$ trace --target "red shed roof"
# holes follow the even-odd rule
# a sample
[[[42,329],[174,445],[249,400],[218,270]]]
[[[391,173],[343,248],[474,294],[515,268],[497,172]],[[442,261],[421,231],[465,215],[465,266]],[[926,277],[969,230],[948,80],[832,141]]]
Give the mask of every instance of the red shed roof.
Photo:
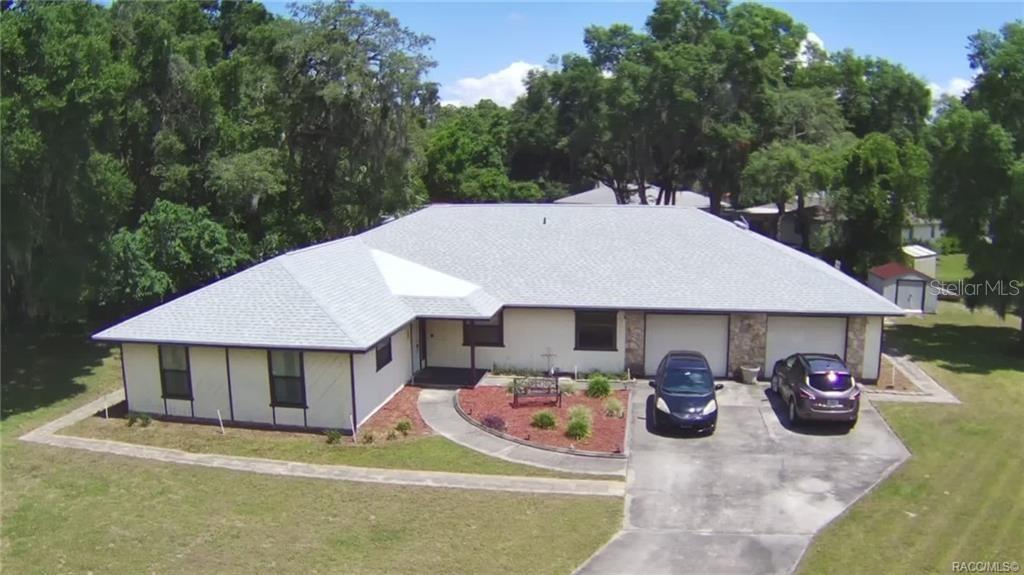
[[[869,270],[871,274],[886,280],[894,277],[908,275],[915,275],[931,279],[929,276],[906,266],[898,262],[891,262],[874,267]]]

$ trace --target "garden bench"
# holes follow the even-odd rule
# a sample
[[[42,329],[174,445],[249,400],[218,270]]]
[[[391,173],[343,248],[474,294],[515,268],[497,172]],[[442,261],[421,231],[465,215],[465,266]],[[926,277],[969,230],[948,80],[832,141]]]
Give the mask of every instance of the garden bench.
[[[513,391],[513,406],[518,407],[520,397],[526,398],[535,397],[552,397],[558,407],[561,407],[561,392],[559,386],[557,377],[531,377],[529,378],[521,378],[514,380]]]

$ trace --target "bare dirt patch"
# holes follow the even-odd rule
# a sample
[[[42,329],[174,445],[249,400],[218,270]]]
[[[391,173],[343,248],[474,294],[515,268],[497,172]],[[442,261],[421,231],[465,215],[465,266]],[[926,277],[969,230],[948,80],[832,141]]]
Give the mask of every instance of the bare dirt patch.
[[[477,422],[482,422],[485,417],[495,414],[505,420],[506,426],[505,433],[526,441],[547,446],[610,453],[623,453],[625,441],[626,418],[607,416],[604,412],[604,399],[589,398],[581,394],[564,396],[561,407],[554,405],[550,398],[535,398],[520,402],[518,407],[512,407],[512,395],[498,387],[479,387],[460,390],[458,398],[463,411]],[[586,439],[574,440],[565,435],[569,409],[579,404],[591,410],[593,417],[592,435]],[[534,414],[543,410],[549,410],[554,414],[557,424],[553,429],[539,429],[531,425]],[[629,403],[628,390],[613,391],[611,396],[619,400],[624,407]]]
[[[922,389],[918,388],[899,368],[894,369],[894,365],[886,356],[882,356],[881,366],[878,381],[873,385],[868,387],[869,390],[882,391],[913,392],[920,393]]]

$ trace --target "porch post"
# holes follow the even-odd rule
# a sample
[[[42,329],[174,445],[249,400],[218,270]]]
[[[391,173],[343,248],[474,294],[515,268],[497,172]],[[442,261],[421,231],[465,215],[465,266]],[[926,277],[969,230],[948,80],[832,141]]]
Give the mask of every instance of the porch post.
[[[476,370],[475,363],[475,345],[471,339],[470,350],[470,384],[475,383],[476,379],[475,374]]]

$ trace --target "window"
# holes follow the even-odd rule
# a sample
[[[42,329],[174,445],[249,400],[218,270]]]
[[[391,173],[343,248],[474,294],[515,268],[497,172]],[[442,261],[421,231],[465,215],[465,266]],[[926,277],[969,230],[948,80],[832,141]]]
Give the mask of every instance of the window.
[[[487,347],[503,347],[503,314],[499,311],[496,315],[487,320],[468,320],[463,323],[463,345],[467,346],[471,345]]]
[[[617,319],[617,311],[576,311],[576,350],[616,351]]]
[[[162,397],[166,399],[179,399],[192,400],[192,393],[189,369],[188,348],[184,346],[168,345],[160,345],[158,349],[161,378]]]
[[[271,405],[277,407],[306,407],[303,361],[301,352],[288,350],[270,350],[268,356],[270,379]]]
[[[377,344],[375,351],[376,355],[376,368],[378,372],[392,361],[392,353],[391,338],[389,337]]]

